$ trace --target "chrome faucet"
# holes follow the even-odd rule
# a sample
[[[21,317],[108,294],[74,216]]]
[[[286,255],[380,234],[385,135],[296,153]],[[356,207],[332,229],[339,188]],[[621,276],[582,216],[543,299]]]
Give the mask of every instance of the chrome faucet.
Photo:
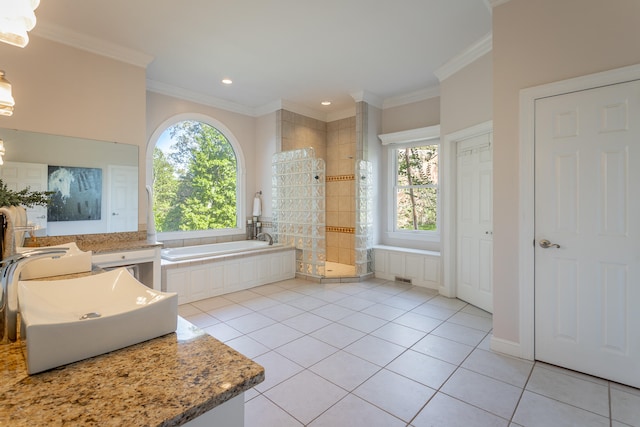
[[[268,233],[264,232],[260,233],[256,236],[257,241],[258,240],[265,240],[261,238],[264,237],[268,238],[269,245],[273,245],[273,240],[272,236]]]
[[[47,258],[59,258],[67,252],[68,248],[51,248],[43,247],[41,248],[34,248],[27,251],[10,256],[0,261],[0,280],[1,284],[0,295],[0,344],[6,344],[17,339],[17,321],[18,305],[17,288],[20,274],[24,266],[30,262],[38,259]]]

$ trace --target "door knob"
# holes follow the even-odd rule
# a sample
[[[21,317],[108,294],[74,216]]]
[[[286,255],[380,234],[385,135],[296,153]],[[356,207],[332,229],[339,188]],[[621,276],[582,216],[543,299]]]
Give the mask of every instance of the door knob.
[[[543,239],[539,241],[539,246],[542,248],[560,248],[560,245],[552,243],[549,240]]]

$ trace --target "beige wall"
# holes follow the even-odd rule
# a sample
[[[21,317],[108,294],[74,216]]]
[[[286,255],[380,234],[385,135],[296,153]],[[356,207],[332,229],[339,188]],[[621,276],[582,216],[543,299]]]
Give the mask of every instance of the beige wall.
[[[262,191],[262,205],[263,219],[271,220],[273,216],[272,209],[272,161],[273,155],[277,152],[276,137],[276,112],[272,112],[256,119],[255,156],[256,180],[256,191]]]
[[[441,82],[440,93],[440,104],[441,132],[443,136],[492,119],[493,111],[492,71],[493,71],[492,57],[491,53],[487,53],[478,59]]]
[[[436,242],[416,240],[402,240],[391,237],[388,232],[389,224],[388,206],[389,198],[387,181],[395,178],[390,175],[389,166],[388,149],[381,146],[380,140],[375,135],[376,150],[369,152],[373,154],[375,168],[374,172],[376,183],[375,190],[376,194],[375,207],[376,224],[374,238],[374,243],[418,249],[435,250],[440,250],[440,243]],[[435,97],[421,101],[381,110],[368,106],[370,111],[375,111],[376,120],[373,121],[380,134],[392,133],[436,125],[440,125],[441,113],[440,109],[441,103],[441,97]],[[370,149],[373,143],[369,140]]]
[[[256,146],[255,142],[256,132],[256,118],[207,106],[152,92],[147,92],[147,135],[146,140],[151,143],[150,139],[154,132],[165,122],[175,116],[187,113],[195,113],[207,116],[220,123],[230,131],[241,147],[245,163],[245,210],[244,217],[248,213],[252,206],[255,192],[262,188],[265,184],[261,183],[260,188],[256,188]],[[146,158],[146,147],[142,156]],[[267,160],[262,159],[270,164],[271,158]]]
[[[425,127],[440,124],[440,97],[435,97],[421,101],[407,104],[382,110],[382,132],[383,134]]]
[[[518,187],[519,91],[525,88],[629,65],[640,63],[640,2],[636,0],[512,0],[493,10],[494,167],[494,338],[519,343],[518,242],[518,211],[514,202],[518,200]]]
[[[144,188],[145,104],[145,94],[146,88],[145,69],[73,48],[34,35],[27,47],[23,49],[0,43],[0,69],[6,70],[6,77],[11,83],[16,104],[13,116],[0,118],[0,127],[130,144],[139,146],[139,195],[139,223],[146,223]]]

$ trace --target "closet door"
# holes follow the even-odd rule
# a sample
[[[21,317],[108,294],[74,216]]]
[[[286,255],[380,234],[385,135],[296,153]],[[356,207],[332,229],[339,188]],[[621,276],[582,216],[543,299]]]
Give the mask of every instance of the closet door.
[[[637,335],[640,325],[640,184],[640,80],[544,98],[536,101],[535,117],[535,355],[537,359],[640,388],[640,340]]]
[[[457,296],[464,301],[491,313],[493,297],[492,288],[493,246],[492,201],[492,133],[487,133],[457,142],[457,220],[456,224],[457,236],[457,254],[456,258],[457,274]]]

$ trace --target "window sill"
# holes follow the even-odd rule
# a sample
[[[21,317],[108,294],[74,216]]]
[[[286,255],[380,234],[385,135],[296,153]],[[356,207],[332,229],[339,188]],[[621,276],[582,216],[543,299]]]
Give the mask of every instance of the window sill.
[[[217,237],[229,235],[243,234],[247,233],[245,228],[232,228],[230,229],[213,229],[209,230],[187,231],[163,232],[157,232],[157,238],[159,241],[168,240],[193,239],[198,238]]]
[[[392,232],[386,232],[386,237],[391,239],[412,241],[431,242],[435,243],[439,243],[441,239],[439,232],[410,231],[406,231],[402,232],[398,231]]]

